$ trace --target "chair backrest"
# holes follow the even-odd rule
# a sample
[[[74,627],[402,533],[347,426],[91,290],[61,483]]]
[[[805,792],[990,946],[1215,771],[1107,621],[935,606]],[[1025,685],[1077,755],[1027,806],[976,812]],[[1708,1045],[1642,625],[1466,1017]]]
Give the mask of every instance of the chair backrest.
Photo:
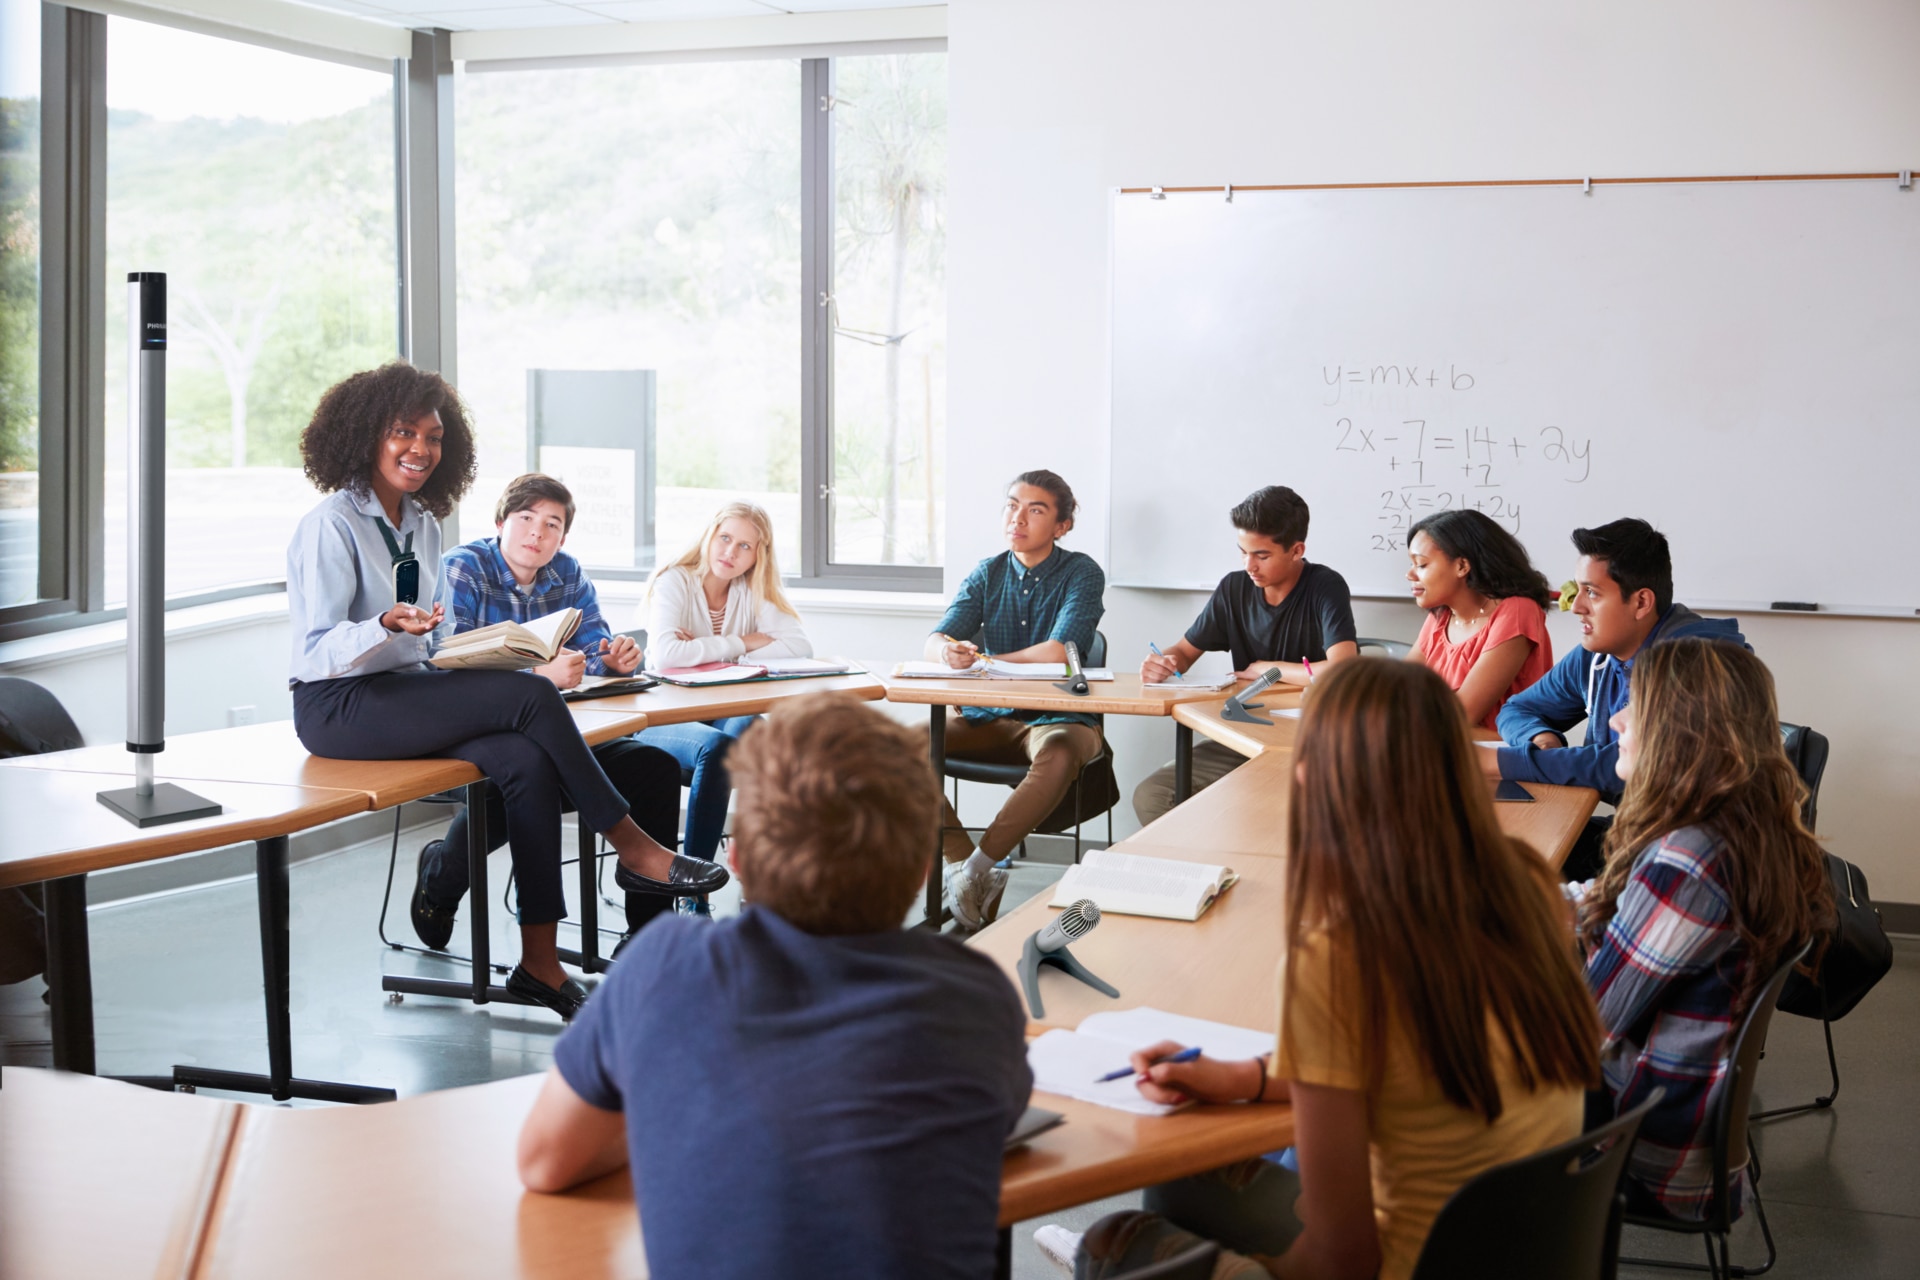
[[[1732,1171],[1745,1165],[1748,1158],[1747,1129],[1751,1098],[1770,1021],[1783,987],[1814,944],[1810,940],[1795,948],[1754,996],[1734,1042],[1731,1069],[1709,1103],[1709,1121],[1714,1135],[1713,1156],[1714,1194],[1708,1217],[1721,1223],[1720,1230],[1731,1229],[1732,1216],[1729,1192]]]
[[[1363,653],[1370,649],[1382,650],[1385,656],[1396,660],[1403,659],[1411,652],[1412,645],[1405,642],[1373,637],[1358,637],[1355,644]]]
[[[1616,1270],[1622,1203],[1620,1187],[1633,1141],[1644,1118],[1665,1095],[1657,1088],[1640,1106],[1597,1129],[1542,1152],[1486,1170],[1458,1189],[1443,1207],[1427,1237],[1413,1274],[1415,1280],[1474,1280],[1494,1276],[1551,1276],[1558,1280],[1611,1280]]]
[[[1221,1247],[1213,1241],[1203,1240],[1179,1254],[1152,1264],[1110,1277],[1110,1280],[1211,1280]]]
[[[1826,736],[1807,726],[1784,723],[1780,725],[1783,749],[1809,791],[1802,810],[1803,821],[1810,830],[1816,827],[1818,795],[1830,748]]]
[[[20,678],[0,677],[0,758],[41,754],[80,747],[84,742],[78,728],[57,698],[42,686]]]

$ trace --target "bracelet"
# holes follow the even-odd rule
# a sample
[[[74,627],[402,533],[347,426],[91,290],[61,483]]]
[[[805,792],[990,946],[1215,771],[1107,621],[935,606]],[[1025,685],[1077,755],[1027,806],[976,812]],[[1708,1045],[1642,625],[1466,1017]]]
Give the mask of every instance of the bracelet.
[[[1259,1055],[1254,1060],[1259,1066],[1258,1084],[1253,1095],[1244,1101],[1250,1104],[1260,1102],[1264,1096],[1266,1081],[1268,1077],[1268,1063],[1271,1055]]]

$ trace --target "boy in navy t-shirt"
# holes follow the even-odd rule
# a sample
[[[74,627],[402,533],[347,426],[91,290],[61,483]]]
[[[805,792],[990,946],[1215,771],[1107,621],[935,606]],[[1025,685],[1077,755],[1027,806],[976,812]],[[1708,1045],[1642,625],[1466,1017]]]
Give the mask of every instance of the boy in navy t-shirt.
[[[1009,981],[989,959],[937,934],[899,927],[928,874],[926,847],[940,792],[914,735],[879,712],[842,696],[824,694],[788,701],[747,732],[728,756],[735,789],[733,865],[747,905],[740,916],[717,923],[664,915],[636,935],[618,966],[557,1043],[554,1068],[520,1135],[519,1173],[530,1190],[557,1191],[631,1163],[650,1273],[662,1280],[793,1275],[981,1278],[993,1273],[1003,1140],[1026,1107],[1033,1082],[1024,1053],[1024,1013]]]

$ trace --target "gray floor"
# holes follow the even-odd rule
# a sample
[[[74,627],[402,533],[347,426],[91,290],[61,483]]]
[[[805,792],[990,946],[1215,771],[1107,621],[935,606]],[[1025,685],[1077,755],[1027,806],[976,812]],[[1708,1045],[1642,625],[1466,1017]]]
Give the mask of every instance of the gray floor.
[[[1920,1133],[1920,940],[1900,939],[1894,971],[1856,1012],[1835,1029],[1845,1086],[1834,1110],[1768,1123],[1759,1134],[1765,1200],[1780,1252],[1777,1276],[1909,1277],[1920,1271],[1920,1178],[1912,1158]],[[292,873],[292,1004],[295,1072],[304,1077],[387,1085],[404,1095],[540,1071],[547,1067],[561,1022],[544,1010],[415,997],[391,1004],[378,988],[382,971],[452,975],[452,965],[385,950],[374,935],[388,848],[384,841],[296,865]],[[104,1073],[160,1073],[177,1062],[263,1072],[265,1065],[253,881],[247,879],[97,908],[91,914],[99,1068]],[[1825,1092],[1826,1068],[1818,1024],[1784,1015],[1776,1020],[1759,1087],[1760,1105],[1781,1105]],[[38,981],[0,988],[0,1062],[43,1066],[48,1059],[46,1014]],[[405,909],[418,833],[403,836],[388,936],[412,941]],[[1692,1260],[1701,1254],[1696,1242],[1630,1231],[1627,1253]],[[1015,1232],[1015,1275],[1037,1279],[1060,1274],[1036,1252],[1026,1223]],[[1049,886],[1062,868],[1043,864],[1017,867],[1006,900],[1014,903]],[[1054,1219],[1078,1231],[1111,1210],[1137,1206],[1137,1195],[1085,1207]],[[1755,1262],[1763,1255],[1757,1226],[1750,1214],[1735,1235],[1736,1262]],[[495,909],[494,956],[510,963],[517,950],[512,928]],[[509,868],[503,852],[490,868],[496,896]],[[723,915],[735,906],[724,894],[716,905]]]

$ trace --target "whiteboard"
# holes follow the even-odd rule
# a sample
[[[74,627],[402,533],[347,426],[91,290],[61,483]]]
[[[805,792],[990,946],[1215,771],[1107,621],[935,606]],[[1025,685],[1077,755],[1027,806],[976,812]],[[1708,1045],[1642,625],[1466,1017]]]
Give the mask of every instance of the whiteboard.
[[[1309,558],[1339,569],[1357,595],[1404,595],[1406,528],[1444,506],[1475,506],[1515,531],[1553,584],[1572,576],[1569,531],[1631,514],[1650,520],[1672,540],[1677,598],[1693,603],[1817,602],[1825,609],[1920,607],[1920,505],[1913,498],[1920,467],[1920,196],[1885,180],[1580,186],[1410,189],[1115,195],[1112,211],[1111,579],[1119,586],[1209,588],[1237,563],[1227,511],[1259,485],[1287,484],[1310,503]]]

